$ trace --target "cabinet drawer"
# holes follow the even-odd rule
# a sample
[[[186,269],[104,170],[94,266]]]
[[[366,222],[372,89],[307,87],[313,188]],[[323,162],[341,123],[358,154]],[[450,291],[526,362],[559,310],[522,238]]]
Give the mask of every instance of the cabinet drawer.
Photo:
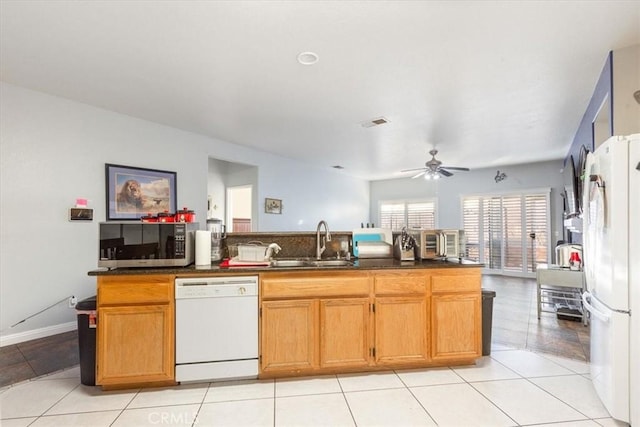
[[[145,275],[138,276],[104,276],[98,278],[98,304],[102,306],[107,305],[121,305],[147,303],[169,303],[173,298],[174,288],[173,277],[164,275],[149,276]]]
[[[320,298],[332,296],[369,296],[369,278],[365,275],[356,275],[309,276],[291,277],[290,274],[286,277],[272,277],[265,275],[261,281],[261,292],[262,298],[303,297],[307,297]]]
[[[399,272],[395,273],[388,273],[376,274],[374,281],[375,295],[423,294],[426,292],[428,283],[428,275],[424,273],[408,272]]]
[[[465,275],[459,274],[461,275],[433,275],[431,280],[433,293],[444,292],[467,292],[480,291],[481,287],[481,278],[480,274],[471,274]]]

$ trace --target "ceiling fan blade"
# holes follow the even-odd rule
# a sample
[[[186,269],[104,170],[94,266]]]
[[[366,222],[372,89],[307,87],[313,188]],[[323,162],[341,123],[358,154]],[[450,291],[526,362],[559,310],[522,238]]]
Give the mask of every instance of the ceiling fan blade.
[[[441,168],[438,171],[440,174],[446,177],[449,177],[453,175],[454,174],[450,172],[445,169]]]
[[[423,171],[411,177],[411,179],[415,179],[425,174],[426,172],[424,169]]]
[[[419,171],[423,171],[426,169],[423,167],[419,168],[409,169],[402,170],[399,172],[406,172]]]
[[[441,168],[444,168],[452,170],[466,171],[470,171],[470,169],[469,168],[459,167],[441,166]]]

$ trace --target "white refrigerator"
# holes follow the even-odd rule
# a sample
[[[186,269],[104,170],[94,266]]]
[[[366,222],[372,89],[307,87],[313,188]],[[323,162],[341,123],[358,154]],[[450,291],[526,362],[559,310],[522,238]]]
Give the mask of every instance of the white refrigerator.
[[[584,307],[590,312],[591,328],[591,378],[596,391],[612,417],[640,427],[640,133],[624,137],[612,137],[586,157],[583,185],[583,246],[584,268],[587,289],[583,296]]]

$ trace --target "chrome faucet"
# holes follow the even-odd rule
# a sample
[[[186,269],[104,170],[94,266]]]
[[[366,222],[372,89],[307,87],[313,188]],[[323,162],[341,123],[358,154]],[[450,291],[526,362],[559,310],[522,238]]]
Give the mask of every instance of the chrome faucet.
[[[316,232],[317,233],[316,238],[316,259],[320,260],[322,255],[326,248],[325,245],[326,241],[331,241],[331,235],[327,223],[322,219],[318,224]],[[321,241],[320,231],[322,225],[324,225],[325,231],[325,237],[322,238],[322,246]]]

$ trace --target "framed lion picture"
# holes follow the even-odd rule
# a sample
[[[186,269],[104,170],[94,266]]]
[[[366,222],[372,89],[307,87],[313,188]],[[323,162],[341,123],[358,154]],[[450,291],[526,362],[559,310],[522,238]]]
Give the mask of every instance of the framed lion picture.
[[[105,164],[106,184],[106,194],[107,220],[138,220],[143,216],[150,214],[155,214],[167,211],[174,214],[177,208],[176,173],[167,171],[111,164]]]

